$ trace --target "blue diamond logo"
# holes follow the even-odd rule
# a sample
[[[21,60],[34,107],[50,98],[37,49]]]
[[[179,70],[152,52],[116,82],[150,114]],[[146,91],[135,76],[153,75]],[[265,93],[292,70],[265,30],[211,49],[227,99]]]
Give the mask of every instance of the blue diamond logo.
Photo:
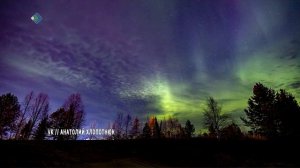
[[[31,16],[31,20],[35,23],[38,24],[41,22],[43,18],[42,17],[39,13],[35,13],[35,14]]]

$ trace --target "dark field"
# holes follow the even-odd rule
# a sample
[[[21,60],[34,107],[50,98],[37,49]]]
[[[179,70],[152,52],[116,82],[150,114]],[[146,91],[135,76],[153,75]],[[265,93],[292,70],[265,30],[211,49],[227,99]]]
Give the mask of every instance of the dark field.
[[[300,166],[299,155],[299,146],[296,139],[290,140],[256,141],[258,140],[226,141],[227,140],[220,141],[213,139],[193,139],[189,140],[144,140],[100,141],[0,141],[1,153],[0,166],[3,167],[66,167],[158,167],[198,167],[203,166],[207,167],[220,166],[266,166],[270,167],[279,166],[290,167]]]

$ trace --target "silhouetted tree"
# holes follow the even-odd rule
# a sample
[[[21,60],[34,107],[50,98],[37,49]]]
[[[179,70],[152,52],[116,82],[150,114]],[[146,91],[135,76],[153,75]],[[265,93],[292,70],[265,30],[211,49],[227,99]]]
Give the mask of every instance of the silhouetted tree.
[[[150,128],[150,130],[151,134],[150,132],[151,137],[153,137],[155,122],[155,116],[150,116],[150,118],[148,120],[148,124]]]
[[[166,120],[167,119],[162,120],[160,128],[161,132],[161,136],[165,137],[166,138],[180,138],[184,136],[184,130],[181,125],[177,118],[170,117]]]
[[[160,128],[156,117],[154,119],[154,125],[152,130],[153,132],[152,133],[152,137],[156,139],[159,138],[160,138],[161,134]]]
[[[50,119],[49,124],[51,128],[56,129],[58,129],[60,133],[62,129],[75,129],[74,120],[74,115],[73,111],[67,111],[63,108],[61,108],[59,109],[50,115]],[[53,139],[56,140],[74,140],[78,137],[77,136],[71,135],[64,135],[58,134],[60,135],[52,135]]]
[[[88,136],[88,140],[97,140],[98,139],[97,135],[91,134],[89,135]],[[95,121],[93,121],[90,126],[90,129],[96,129],[97,128],[96,124],[97,125]]]
[[[242,118],[241,118],[245,125],[250,127],[254,133],[269,136],[274,136],[276,133],[277,126],[276,126],[274,109],[275,101],[275,91],[266,87],[260,83],[257,83],[253,88],[253,94],[254,94],[248,101],[248,108],[244,110],[246,114],[247,118],[248,119]]]
[[[132,120],[131,122],[132,118],[130,114],[127,114],[125,118],[124,125],[125,129],[124,134],[124,138],[126,138],[127,140],[128,136],[129,130],[132,124]]]
[[[44,140],[46,136],[48,127],[49,127],[48,124],[48,118],[49,117],[45,116],[38,125],[37,129],[34,134],[34,140]]]
[[[136,116],[133,122],[132,127],[130,131],[130,137],[134,139],[138,137],[139,137],[140,131],[140,123],[138,118]]]
[[[124,126],[124,120],[123,113],[119,112],[121,113],[118,113],[116,118],[113,124],[114,133],[113,138],[114,139],[121,139],[123,138]]]
[[[58,129],[80,129],[84,120],[84,113],[83,104],[82,102],[79,94],[73,94],[71,95],[70,95],[66,102],[64,104],[63,108],[58,109],[58,110],[50,115],[50,119],[49,123],[51,128]],[[77,139],[77,135],[52,135],[53,139],[58,140],[75,140]]]
[[[119,112],[113,124],[114,134],[112,137],[114,139],[126,139],[130,137],[132,126],[132,118],[130,114],[127,114],[125,117],[124,114],[121,112]]]
[[[37,97],[35,98],[32,106],[32,110],[30,115],[30,119],[32,122],[30,129],[30,134],[31,134],[33,130],[37,125],[37,123],[43,119],[44,117],[45,119],[49,109],[49,101],[48,96],[47,94],[39,93]]]
[[[151,137],[151,130],[148,123],[146,122],[143,129],[142,137],[146,139],[152,138]]]
[[[220,130],[225,126],[226,122],[229,117],[227,114],[221,114],[221,107],[219,106],[217,101],[215,101],[215,99],[211,97],[209,97],[207,101],[207,107],[204,111],[204,124],[209,131],[211,135],[215,135],[218,139],[220,136]]]
[[[221,130],[222,138],[229,139],[238,139],[242,137],[243,135],[240,128],[239,127],[239,126],[234,123],[231,124],[225,127]]]
[[[280,91],[276,93],[276,103],[275,108],[277,115],[279,119],[277,119],[278,131],[280,136],[300,136],[300,127],[299,123],[300,113],[300,108],[295,98],[292,94],[288,93],[284,90],[281,89]]]
[[[2,139],[6,136],[9,131],[14,131],[16,126],[16,120],[19,115],[20,115],[20,106],[17,97],[10,93],[6,93],[8,94],[1,95],[0,98],[0,139]]]
[[[79,93],[75,93],[77,94],[71,94],[68,98],[66,102],[65,101],[63,108],[64,106],[65,111],[67,111],[68,115],[68,120],[70,120],[70,125],[72,125],[72,128],[79,129],[77,128],[81,128],[84,121],[84,117],[85,113],[84,112],[84,108],[83,103],[81,97]],[[74,137],[75,139],[78,137]]]
[[[17,127],[15,138],[16,139],[21,139],[22,137],[20,135],[21,131],[24,127],[27,122],[26,119],[28,118],[26,118],[27,116],[26,115],[30,112],[31,108],[32,105],[31,105],[34,98],[34,92],[32,91],[27,95],[26,95],[24,100],[22,104],[23,104],[23,109],[21,111],[20,118],[19,116]]]
[[[250,127],[253,133],[261,135],[268,137],[285,136],[290,136],[299,135],[299,128],[298,121],[300,113],[299,106],[297,102],[293,96],[285,91],[281,90],[277,93],[272,89],[266,87],[260,83],[256,83],[253,89],[253,95],[248,101],[248,107],[245,111],[247,118],[241,118],[245,125]]]
[[[30,135],[32,126],[32,120],[29,120],[24,126],[21,130],[21,133],[19,139],[24,140],[28,140],[31,134]]]
[[[64,128],[62,129],[67,129],[67,124],[65,119],[66,117],[66,113],[67,113],[64,108],[59,108],[58,110],[54,112],[50,115],[49,124],[51,128],[60,130],[60,129]],[[55,135],[51,135],[54,141],[55,140],[66,140],[70,138],[67,136],[62,135],[58,134],[58,136],[56,133]]]
[[[168,133],[167,123],[166,119],[162,119],[164,120],[161,120],[160,125],[161,137],[166,138],[167,138],[167,131]]]
[[[18,124],[21,128],[19,128],[16,134],[16,139],[29,139],[37,127],[38,123],[47,115],[49,108],[49,100],[47,95],[43,93],[39,93],[36,97],[32,91],[31,93],[26,96],[25,99],[24,103],[25,107],[22,113]],[[19,130],[24,130],[21,132],[24,132],[20,135],[24,137],[19,137]],[[26,123],[26,129],[22,128],[21,125],[25,126],[24,123]],[[26,114],[27,116],[28,114],[27,119],[26,118]]]
[[[185,129],[185,133],[188,138],[191,138],[193,134],[195,131],[194,125],[192,124],[191,124],[190,120],[187,120],[185,126],[184,131]]]

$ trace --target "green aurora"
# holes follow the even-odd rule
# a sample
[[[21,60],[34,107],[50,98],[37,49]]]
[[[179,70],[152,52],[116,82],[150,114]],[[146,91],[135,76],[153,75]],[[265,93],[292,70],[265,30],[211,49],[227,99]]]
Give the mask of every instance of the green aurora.
[[[99,126],[104,128],[111,123],[119,112],[126,113],[139,117],[143,122],[151,115],[155,115],[160,119],[171,117],[176,117],[183,123],[189,118],[199,131],[202,127],[202,116],[206,101],[209,96],[214,97],[222,107],[222,112],[230,114],[233,121],[243,127],[240,119],[243,115],[255,83],[259,82],[276,90],[282,88],[293,94],[300,103],[300,1],[290,0],[215,0],[174,0],[170,1],[152,0],[93,1],[93,3],[79,1],[53,1],[45,2],[37,1],[27,2],[8,1],[1,4],[0,27],[0,94],[11,92],[18,96],[20,103],[29,91],[43,92],[49,95],[50,103],[52,112],[61,106],[67,96],[73,93],[81,93],[86,113],[86,127],[95,121]],[[43,21],[37,25],[29,19],[36,11],[43,16]]]

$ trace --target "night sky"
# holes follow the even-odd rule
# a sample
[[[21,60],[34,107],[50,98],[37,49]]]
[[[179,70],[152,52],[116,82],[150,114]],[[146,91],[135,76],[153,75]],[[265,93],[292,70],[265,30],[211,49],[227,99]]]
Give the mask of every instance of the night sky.
[[[118,112],[129,113],[133,116],[137,116],[143,119],[150,115],[155,115],[161,118],[172,116],[178,117],[182,123],[189,118],[199,130],[205,101],[209,95],[216,98],[222,106],[223,113],[231,113],[235,122],[240,123],[239,117],[243,115],[254,84],[260,82],[275,89],[283,88],[293,94],[300,102],[300,1],[276,0],[143,0],[86,0],[45,1],[41,0],[15,1],[9,0],[0,2],[0,94],[11,92],[18,96],[20,103],[30,91],[47,93],[50,99],[51,113],[61,106],[70,94],[78,92],[82,97],[86,113],[86,127],[95,120],[100,128],[106,127],[115,117]],[[37,12],[42,15],[43,21],[37,25],[29,18]]]

